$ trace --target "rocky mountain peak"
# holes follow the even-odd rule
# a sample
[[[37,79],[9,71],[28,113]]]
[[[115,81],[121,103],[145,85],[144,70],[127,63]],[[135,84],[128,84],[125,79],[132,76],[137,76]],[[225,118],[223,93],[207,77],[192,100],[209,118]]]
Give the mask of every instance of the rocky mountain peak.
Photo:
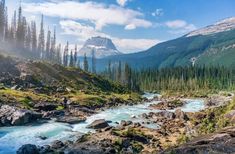
[[[230,17],[232,18],[227,18],[218,22],[214,24],[198,30],[192,32],[186,35],[186,37],[188,37],[200,35],[208,35],[221,32],[228,31],[234,29],[235,29],[235,17]]]
[[[119,51],[118,51],[116,47],[113,43],[111,39],[103,37],[97,36],[98,37],[93,37],[87,40],[84,45],[80,50],[78,54],[80,55],[78,56],[84,56],[85,53],[88,57],[92,57],[92,53],[93,51],[97,59],[98,58],[103,58],[109,56],[121,54],[123,54]]]

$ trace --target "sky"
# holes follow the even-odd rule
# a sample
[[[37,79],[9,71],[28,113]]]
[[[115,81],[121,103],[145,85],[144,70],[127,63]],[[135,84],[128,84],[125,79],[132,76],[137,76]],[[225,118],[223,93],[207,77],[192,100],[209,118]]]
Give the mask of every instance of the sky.
[[[41,14],[43,14],[45,18],[45,30],[52,30],[54,26],[56,26],[58,43],[59,42],[63,44],[67,41],[71,44],[77,44],[80,48],[88,38],[98,36],[102,36],[112,39],[118,50],[124,53],[131,53],[145,50],[158,43],[173,39],[184,35],[191,31],[210,25],[222,19],[235,16],[235,0],[22,0],[23,13],[26,17],[28,21],[32,20],[36,20],[39,25],[40,22]],[[6,4],[8,8],[9,19],[11,18],[14,11],[18,8],[20,3],[15,0],[6,0]]]

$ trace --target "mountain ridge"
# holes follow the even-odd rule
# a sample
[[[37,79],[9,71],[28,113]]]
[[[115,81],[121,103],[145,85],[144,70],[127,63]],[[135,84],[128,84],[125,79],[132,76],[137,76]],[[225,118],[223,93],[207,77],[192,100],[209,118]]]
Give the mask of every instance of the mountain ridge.
[[[235,59],[235,17],[231,18],[225,19],[220,22],[217,22],[216,27],[222,23],[222,25],[228,25],[224,23],[229,19],[233,19],[230,25],[229,29],[221,28],[225,31],[213,31],[213,33],[207,33],[207,35],[202,35],[200,34],[187,37],[186,38],[187,34],[181,37],[175,39],[160,43],[144,51],[136,53],[119,55],[115,56],[107,57],[100,61],[101,63],[99,67],[107,66],[109,60],[114,62],[121,61],[127,63],[131,66],[136,69],[147,68],[155,68],[176,67],[178,66],[205,65],[215,66],[220,65],[228,67],[235,66],[234,57]],[[201,29],[198,30],[201,32]],[[205,27],[208,28],[209,26]]]
[[[93,53],[94,54],[96,58],[103,58],[109,56],[118,55],[123,54],[119,51],[118,51],[116,47],[113,43],[111,39],[103,37],[97,36],[98,37],[93,37],[87,40],[84,45],[79,51],[78,54],[80,57],[84,56],[85,53],[87,57],[92,57]]]

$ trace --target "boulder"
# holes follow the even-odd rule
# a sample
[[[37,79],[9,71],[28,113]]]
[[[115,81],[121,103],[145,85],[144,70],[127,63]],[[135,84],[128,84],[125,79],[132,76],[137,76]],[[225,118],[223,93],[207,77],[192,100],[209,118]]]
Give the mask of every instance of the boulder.
[[[17,151],[16,153],[19,154],[39,154],[39,150],[36,145],[28,144],[21,146]]]
[[[176,109],[175,111],[175,115],[177,119],[184,120],[188,120],[189,119],[187,115],[180,109]]]
[[[101,120],[96,120],[86,127],[88,128],[97,129],[101,129],[105,128],[109,126],[108,122],[103,119],[99,119]]]
[[[65,146],[64,143],[58,140],[54,141],[51,145],[52,150],[53,149],[57,149],[61,148]]]
[[[48,103],[38,103],[34,105],[34,108],[40,111],[51,111],[56,109],[57,107],[57,105],[56,104]]]
[[[60,122],[64,123],[75,124],[83,122],[87,119],[85,118],[74,117],[68,116],[64,116],[62,117],[58,117],[56,120],[56,122]]]
[[[122,126],[128,126],[132,124],[134,122],[130,121],[126,121],[122,120],[120,124]]]
[[[160,117],[162,117],[170,119],[174,119],[176,117],[175,113],[168,111],[163,111],[155,113],[155,116]]]
[[[42,115],[38,113],[33,111],[27,110],[18,109],[18,108],[7,105],[2,105],[0,109],[0,121],[1,125],[5,126],[16,125],[23,125],[28,123],[33,122],[38,119],[42,117]]]
[[[210,134],[204,135],[197,137],[190,141],[178,147],[165,150],[162,154],[174,153],[187,154],[198,154],[207,153],[220,154],[218,153],[224,154],[231,153],[235,153],[235,145],[234,147],[235,139],[235,135],[234,137],[235,131],[235,127],[228,127],[221,130],[221,131]]]

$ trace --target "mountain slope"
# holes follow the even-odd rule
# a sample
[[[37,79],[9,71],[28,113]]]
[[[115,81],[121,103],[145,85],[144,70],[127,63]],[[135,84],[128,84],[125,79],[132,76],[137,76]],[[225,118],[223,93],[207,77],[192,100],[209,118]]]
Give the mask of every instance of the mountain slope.
[[[143,52],[136,53],[109,57],[100,62],[103,66],[108,61],[123,61],[129,63],[132,67],[137,68],[157,67],[160,68],[166,67],[187,66],[192,65],[193,62],[197,65],[214,65],[235,66],[234,58],[235,60],[235,18],[229,18],[215,24],[191,33],[179,38],[158,44]]]
[[[81,57],[83,57],[85,53],[88,57],[92,57],[93,51],[96,58],[101,58],[109,56],[122,54],[121,52],[117,50],[111,39],[100,37],[92,37],[92,38],[87,40],[84,45],[77,54]]]
[[[81,69],[71,68],[64,67],[56,64],[55,65],[43,62],[25,61],[18,59],[14,59],[9,57],[5,57],[0,55],[0,102],[18,104],[22,103],[24,105],[30,101],[35,103],[40,102],[53,102],[60,103],[64,97],[68,98],[72,102],[76,104],[83,105],[90,107],[100,107],[110,104],[111,100],[116,99],[120,100],[119,103],[129,101],[129,95],[132,99],[139,98],[138,94],[131,97],[131,92],[127,88],[116,83],[111,82],[99,76],[85,72]],[[27,104],[27,107],[32,105]]]

